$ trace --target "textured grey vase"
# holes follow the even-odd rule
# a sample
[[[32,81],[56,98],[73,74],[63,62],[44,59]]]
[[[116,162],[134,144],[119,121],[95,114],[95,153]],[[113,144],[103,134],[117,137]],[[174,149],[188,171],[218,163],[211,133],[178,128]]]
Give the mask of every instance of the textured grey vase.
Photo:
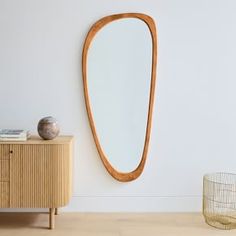
[[[45,117],[40,120],[38,124],[38,133],[40,137],[46,140],[49,140],[53,139],[58,136],[58,135],[60,131],[59,125],[56,119],[50,116],[49,117]]]

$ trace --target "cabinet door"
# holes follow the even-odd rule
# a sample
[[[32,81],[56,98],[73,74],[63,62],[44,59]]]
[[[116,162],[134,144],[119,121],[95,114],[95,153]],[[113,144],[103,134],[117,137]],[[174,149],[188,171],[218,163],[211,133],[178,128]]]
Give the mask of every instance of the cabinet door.
[[[0,147],[0,208],[7,208],[10,206],[9,203],[10,198],[9,195],[9,188],[10,184],[9,182],[10,174],[9,176],[10,162],[10,145],[6,144],[1,144]]]
[[[27,144],[23,145],[14,144],[12,147],[12,154],[10,166],[10,207],[39,208],[46,208],[63,206],[68,203],[71,191],[70,192],[71,182],[71,158],[69,145],[59,145],[55,144],[51,145],[36,145],[32,144],[28,145]]]
[[[10,145],[8,144],[1,144],[0,147],[0,160],[9,160],[10,158]]]
[[[0,208],[9,208],[9,182],[0,182]]]

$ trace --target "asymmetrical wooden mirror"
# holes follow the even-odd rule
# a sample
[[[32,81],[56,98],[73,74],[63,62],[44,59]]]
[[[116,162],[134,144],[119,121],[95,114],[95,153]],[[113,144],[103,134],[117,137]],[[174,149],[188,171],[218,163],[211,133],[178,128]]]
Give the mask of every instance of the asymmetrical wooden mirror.
[[[139,177],[143,170],[146,161],[150,136],[153,107],[156,76],[157,50],[157,40],[155,23],[152,18],[146,15],[137,13],[127,13],[108,16],[101,19],[94,24],[88,33],[84,44],[82,60],[82,66],[84,90],[86,106],[90,124],[95,142],[102,161],[108,172],[116,179],[123,182],[131,181]]]

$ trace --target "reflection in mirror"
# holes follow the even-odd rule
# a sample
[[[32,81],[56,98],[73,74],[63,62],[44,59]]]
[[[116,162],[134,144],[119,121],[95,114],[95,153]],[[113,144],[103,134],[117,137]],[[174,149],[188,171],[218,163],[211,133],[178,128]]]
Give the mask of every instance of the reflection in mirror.
[[[99,153],[106,168],[112,176],[121,181],[129,181],[138,177],[141,173],[145,163],[150,132],[155,80],[155,64],[156,58],[155,53],[156,49],[155,42],[155,26],[150,17],[139,13],[137,18],[135,13],[129,13],[104,18],[92,27],[86,39],[83,55],[83,74],[85,93],[85,98],[91,126],[95,140]]]
[[[152,41],[150,32],[148,27],[142,20],[135,18],[124,18],[113,22],[103,27],[95,36],[89,48],[88,57],[87,77],[91,108],[99,141],[108,160],[113,167],[121,172],[131,172],[136,168],[140,162],[145,141],[145,134],[148,109],[152,59]]]

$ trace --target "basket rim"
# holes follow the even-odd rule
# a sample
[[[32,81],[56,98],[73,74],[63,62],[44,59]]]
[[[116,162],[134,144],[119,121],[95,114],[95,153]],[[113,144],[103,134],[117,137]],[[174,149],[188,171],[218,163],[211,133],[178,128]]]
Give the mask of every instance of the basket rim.
[[[236,185],[236,174],[235,173],[225,172],[211,172],[213,173],[208,173],[203,176],[203,179],[206,181],[219,184],[226,185],[232,185],[230,186],[235,185]],[[227,183],[218,181],[210,180],[209,178],[212,176],[216,175],[220,175],[222,174],[232,176],[234,176],[235,178],[235,182],[233,183]]]

